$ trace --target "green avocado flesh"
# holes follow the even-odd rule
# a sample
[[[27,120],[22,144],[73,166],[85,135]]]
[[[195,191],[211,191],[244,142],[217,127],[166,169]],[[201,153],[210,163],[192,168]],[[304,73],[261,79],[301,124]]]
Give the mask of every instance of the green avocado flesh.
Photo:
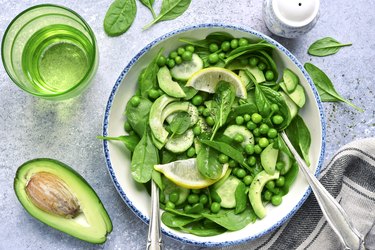
[[[93,243],[104,243],[106,240],[106,235],[112,231],[112,223],[108,214],[96,193],[86,181],[78,173],[68,166],[56,160],[50,159],[35,159],[25,163],[18,168],[14,181],[14,190],[20,202],[29,214],[42,222],[52,227],[70,235],[85,241]],[[55,177],[70,191],[70,195],[74,196],[79,206],[78,212],[71,216],[67,216],[59,215],[50,211],[46,211],[41,209],[32,198],[29,193],[31,188],[27,186],[32,179],[35,184],[36,176],[42,175]],[[53,192],[53,189],[47,190],[48,193]],[[43,187],[49,186],[45,184]]]

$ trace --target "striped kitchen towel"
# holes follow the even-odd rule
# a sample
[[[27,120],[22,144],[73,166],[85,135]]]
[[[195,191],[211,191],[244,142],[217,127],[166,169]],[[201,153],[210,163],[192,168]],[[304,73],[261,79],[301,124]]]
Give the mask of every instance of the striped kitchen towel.
[[[334,196],[344,209],[357,229],[365,236],[365,240],[366,248],[375,250],[375,138],[369,138],[350,143],[339,150],[326,167],[322,171],[319,178],[324,187]],[[256,240],[242,245],[223,248],[223,250],[273,249],[281,250],[288,249],[317,249],[321,250],[342,249],[341,243],[327,222],[322,213],[314,195],[312,193],[303,205],[290,220],[279,229]]]

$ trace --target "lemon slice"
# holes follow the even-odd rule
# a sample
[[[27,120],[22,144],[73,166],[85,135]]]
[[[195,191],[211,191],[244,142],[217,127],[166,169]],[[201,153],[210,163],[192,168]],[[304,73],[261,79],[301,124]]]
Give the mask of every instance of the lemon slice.
[[[190,159],[175,161],[170,163],[157,165],[154,166],[154,169],[164,174],[166,177],[177,185],[185,188],[194,189],[198,189],[206,187],[211,185],[221,179],[225,174],[228,168],[228,164],[224,164],[223,167],[222,173],[219,178],[214,180],[206,178],[200,174],[197,168],[196,162],[196,158],[190,158]]]
[[[239,76],[231,71],[223,68],[217,67],[211,67],[200,70],[192,75],[186,84],[186,86],[190,86],[198,90],[210,93],[215,93],[216,88],[218,83],[222,80],[228,82],[234,86],[236,91],[236,96],[243,98],[247,98],[247,93],[245,84],[241,80]]]

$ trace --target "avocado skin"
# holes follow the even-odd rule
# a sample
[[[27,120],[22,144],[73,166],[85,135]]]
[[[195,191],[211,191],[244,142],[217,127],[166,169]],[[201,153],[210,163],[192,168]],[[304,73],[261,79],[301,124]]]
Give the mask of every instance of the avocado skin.
[[[57,160],[48,158],[37,158],[23,163],[17,170],[14,180],[14,190],[17,197],[23,207],[31,216],[45,224],[79,239],[92,243],[101,244],[105,242],[109,233],[112,232],[113,227],[112,222],[106,210],[97,194],[86,180],[77,172],[69,166]],[[35,173],[43,171],[50,172],[48,169],[52,170],[51,172],[65,182],[68,183],[74,182],[76,186],[79,186],[81,190],[71,189],[74,194],[78,193],[77,198],[80,203],[85,202],[82,198],[88,199],[90,204],[83,207],[89,207],[89,209],[85,208],[83,212],[86,216],[89,211],[85,210],[92,210],[92,214],[101,225],[90,225],[89,228],[95,230],[85,230],[87,226],[83,227],[76,223],[72,223],[72,219],[66,218],[48,213],[35,206],[27,196],[26,189],[27,181],[27,176],[30,172]],[[95,235],[94,231],[98,231],[98,226],[101,226],[100,230],[104,233],[99,235]],[[43,164],[43,168],[38,171],[39,166]],[[71,228],[67,227],[68,224],[73,226]]]

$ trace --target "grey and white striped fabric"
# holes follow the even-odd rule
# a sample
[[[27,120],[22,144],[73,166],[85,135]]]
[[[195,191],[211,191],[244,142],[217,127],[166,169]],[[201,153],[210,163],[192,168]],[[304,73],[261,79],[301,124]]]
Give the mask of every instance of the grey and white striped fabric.
[[[354,225],[365,236],[366,244],[366,248],[375,250],[375,138],[370,138],[353,142],[345,146],[338,151],[333,158],[323,170],[320,176],[320,181],[323,185],[337,200],[342,206],[351,219]],[[223,250],[262,249],[276,249],[281,250],[288,249],[318,249],[320,250],[343,249],[337,237],[325,219],[313,194],[311,194],[301,208],[287,223],[277,230],[256,240],[243,245],[222,248]]]

